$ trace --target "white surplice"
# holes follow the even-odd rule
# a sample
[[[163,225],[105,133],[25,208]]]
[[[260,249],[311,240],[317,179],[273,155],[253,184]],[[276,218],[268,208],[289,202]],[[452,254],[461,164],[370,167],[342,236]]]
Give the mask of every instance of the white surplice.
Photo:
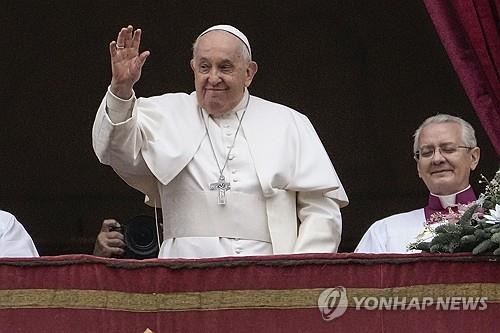
[[[31,238],[20,222],[10,213],[0,210],[0,257],[37,257],[39,256],[36,248]]]
[[[347,205],[347,197],[326,152],[308,119],[292,109],[251,96],[247,92],[238,106],[222,118],[214,119],[198,109],[195,94],[169,94],[148,98],[120,100],[108,91],[98,111],[93,130],[94,150],[102,163],[110,165],[130,185],[146,194],[149,203],[164,206],[164,232],[165,240],[161,249],[160,257],[210,257],[214,256],[314,252],[335,252],[340,241],[341,227],[340,207]],[[223,220],[216,231],[209,225],[202,225],[196,214],[205,216],[218,210],[215,192],[208,191],[208,185],[218,179],[219,172],[205,130],[203,119],[206,123],[221,168],[243,112],[247,97],[250,101],[224,174],[231,183],[227,206],[262,199],[262,205],[256,204],[256,210],[242,211],[241,222],[233,212],[233,220],[244,226],[255,216],[258,227],[236,228]],[[267,220],[267,230],[262,229],[262,217]],[[254,199],[247,200],[247,195],[255,195]],[[179,210],[176,205],[191,208]],[[297,228],[297,215],[302,223]],[[197,220],[183,224],[189,218]]]
[[[425,221],[425,217],[424,208],[394,215],[377,221],[371,225],[362,238],[354,252],[365,253],[409,253],[422,252],[415,250],[408,251],[407,246],[411,243],[416,241],[419,234],[423,232]]]
[[[408,250],[408,245],[417,241],[421,237],[427,237],[423,240],[429,241],[433,237],[423,234],[426,221],[424,207],[413,211],[393,215],[377,221],[371,225],[362,238],[354,252],[365,253],[420,253],[420,250]],[[439,198],[442,207],[448,207],[456,204],[457,193],[458,194],[469,189],[470,185],[459,192],[447,195],[436,195],[431,193],[431,195]],[[429,227],[434,228],[440,224],[434,224]]]

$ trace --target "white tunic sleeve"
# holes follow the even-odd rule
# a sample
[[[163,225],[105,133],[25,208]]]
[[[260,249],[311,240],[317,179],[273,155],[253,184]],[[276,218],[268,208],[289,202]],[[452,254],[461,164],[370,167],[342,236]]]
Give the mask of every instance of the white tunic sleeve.
[[[122,100],[115,97],[108,91],[97,112],[92,131],[93,147],[100,162],[113,167],[117,174],[131,186],[145,194],[150,203],[159,202],[158,181],[166,185],[185,167],[196,151],[204,135],[203,124],[196,106],[196,98],[194,94],[189,95],[182,93],[168,94],[146,98]]]
[[[102,163],[110,165],[120,174],[142,176],[149,176],[151,174],[140,152],[143,146],[143,136],[137,122],[137,116],[128,116],[134,104],[135,96],[129,101],[120,100],[108,91],[98,111],[93,129],[93,143],[96,154]],[[110,118],[113,117],[114,121]]]
[[[124,122],[129,119],[132,115],[132,111],[136,98],[134,92],[130,99],[124,100],[116,96],[111,92],[108,87],[108,91],[106,95],[106,110],[111,121],[115,124],[119,123]]]
[[[123,100],[116,97],[108,90],[100,106],[94,123],[92,135],[94,150],[101,163],[112,166],[119,176],[128,184],[146,194],[147,198],[151,200],[151,203],[159,202],[156,187],[157,181],[148,167],[141,153],[144,143],[144,136],[137,122],[137,115],[133,114],[134,105],[136,104],[135,95],[129,100]]]
[[[298,236],[293,251],[295,253],[332,253],[337,251],[341,239],[342,223],[339,202],[325,196],[322,191],[315,191],[313,192],[299,192],[297,196],[297,212],[300,223]]]
[[[31,238],[24,228],[13,215],[4,211],[0,211],[0,257],[37,257],[39,256],[36,248]]]

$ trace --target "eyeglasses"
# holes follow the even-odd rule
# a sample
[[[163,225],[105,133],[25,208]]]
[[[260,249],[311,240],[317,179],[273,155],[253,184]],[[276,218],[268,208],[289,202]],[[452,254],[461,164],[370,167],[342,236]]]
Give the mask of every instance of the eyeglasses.
[[[414,158],[418,160],[423,159],[429,159],[433,157],[435,153],[436,149],[438,149],[441,155],[445,156],[449,156],[454,154],[460,149],[472,149],[475,147],[470,147],[457,145],[453,144],[445,144],[437,147],[431,146],[424,146],[414,153]]]

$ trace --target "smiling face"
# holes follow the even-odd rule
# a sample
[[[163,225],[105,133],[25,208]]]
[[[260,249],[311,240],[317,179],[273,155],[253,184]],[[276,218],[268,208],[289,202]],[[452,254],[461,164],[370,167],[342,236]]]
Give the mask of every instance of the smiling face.
[[[476,168],[479,160],[480,152],[478,147],[470,149],[460,148],[451,153],[446,153],[449,149],[445,148],[452,146],[465,146],[462,136],[462,128],[458,123],[450,122],[443,123],[431,123],[422,129],[418,142],[419,150],[430,148],[435,150],[432,157],[417,159],[417,168],[419,176],[424,182],[431,193],[439,195],[446,195],[458,192],[466,188],[469,184],[469,180],[470,172]],[[439,150],[438,147],[444,147]]]
[[[244,95],[245,87],[249,87],[257,70],[257,64],[246,57],[244,51],[244,44],[235,36],[225,31],[219,30],[213,30],[201,36],[195,45],[191,62],[191,67],[194,73],[196,93],[198,104],[210,114],[215,116],[219,116],[231,110],[240,102]]]

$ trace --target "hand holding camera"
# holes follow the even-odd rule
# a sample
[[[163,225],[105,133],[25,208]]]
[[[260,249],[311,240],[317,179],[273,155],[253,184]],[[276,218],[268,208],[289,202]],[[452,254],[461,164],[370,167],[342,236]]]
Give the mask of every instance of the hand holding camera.
[[[137,259],[158,258],[159,246],[156,223],[152,217],[144,215],[138,215],[120,225],[115,219],[104,220],[99,234],[97,238],[94,250],[94,255],[105,257],[114,257],[132,259]]]
[[[124,246],[125,248],[124,236],[121,230],[121,225],[116,220],[112,219],[107,219],[103,221],[100,232],[97,237],[93,253],[94,255],[104,257],[120,257],[125,253]]]

